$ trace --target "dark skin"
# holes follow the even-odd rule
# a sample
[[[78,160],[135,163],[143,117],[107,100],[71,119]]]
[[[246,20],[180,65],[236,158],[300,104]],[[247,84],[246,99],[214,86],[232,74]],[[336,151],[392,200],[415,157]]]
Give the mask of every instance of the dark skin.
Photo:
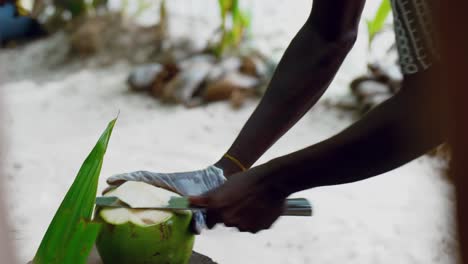
[[[327,1],[314,1],[312,12],[304,25],[292,41],[278,65],[266,92],[257,108],[253,113],[230,148],[227,153],[235,157],[246,167],[250,167],[314,105],[326,90],[355,41],[361,12],[365,1],[361,0],[348,1],[344,0],[331,0]],[[216,165],[223,168],[227,176],[239,171],[239,167],[234,164],[229,160],[223,158],[218,161]],[[341,12],[332,9],[336,6],[342,6]]]
[[[437,76],[438,70],[436,65],[426,71],[404,77],[402,88],[400,92],[368,113],[360,120],[338,134],[324,141],[296,152],[275,159],[244,172],[239,172],[239,168],[229,160],[222,159],[216,164],[224,169],[229,178],[225,184],[203,196],[191,198],[192,204],[206,206],[208,210],[207,220],[210,227],[220,223],[253,233],[269,228],[281,214],[285,198],[295,192],[316,187],[349,183],[366,179],[394,169],[420,156],[444,141],[444,135],[441,111],[434,111],[432,106],[438,106],[438,84],[431,77]],[[261,102],[246,124],[228,152],[249,167],[311,108],[325,91],[354,42],[357,32],[357,28],[364,1],[324,0],[314,2],[311,16],[292,42],[278,66],[270,86]],[[340,14],[335,14],[338,6],[342,7]]]

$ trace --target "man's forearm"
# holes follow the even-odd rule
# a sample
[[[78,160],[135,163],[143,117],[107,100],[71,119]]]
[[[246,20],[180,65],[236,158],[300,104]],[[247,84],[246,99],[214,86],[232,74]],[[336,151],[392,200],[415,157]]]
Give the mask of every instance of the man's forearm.
[[[280,62],[265,94],[260,103],[245,125],[227,153],[237,158],[245,167],[249,167],[275,142],[299,120],[316,102],[324,92],[335,75],[343,60],[354,42],[355,34],[350,34],[334,41],[324,40],[317,32],[312,24],[306,23],[292,42]],[[237,169],[230,161],[221,159],[218,163],[222,167],[229,166],[233,169]]]
[[[318,144],[292,154],[278,158],[264,165],[271,167],[272,179],[264,179],[265,184],[274,184],[276,189],[286,195],[301,190],[314,187],[348,183],[368,178],[394,169],[423,154],[444,140],[440,116],[431,111],[428,106],[433,105],[430,101],[434,99],[434,94],[431,94],[430,83],[417,81],[406,85],[401,92],[373,110],[360,120],[342,132],[331,138]]]
[[[314,0],[311,13],[307,21],[292,41],[282,58],[273,76],[269,86],[262,100],[241,131],[227,153],[247,168],[253,165],[261,155],[285,133],[316,103],[329,85],[347,54],[353,45],[356,38],[358,25],[365,0]],[[239,171],[241,166],[237,166],[230,160],[222,157],[216,165],[222,168],[227,176]]]

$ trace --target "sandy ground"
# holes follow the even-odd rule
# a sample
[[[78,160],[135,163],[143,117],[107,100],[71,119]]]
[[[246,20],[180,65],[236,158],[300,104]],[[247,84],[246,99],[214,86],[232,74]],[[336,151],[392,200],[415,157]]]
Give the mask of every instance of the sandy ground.
[[[113,174],[132,170],[176,171],[197,169],[211,164],[226,150],[258,102],[252,101],[239,111],[234,111],[226,104],[220,103],[189,110],[179,107],[166,107],[146,96],[128,93],[124,82],[130,68],[126,63],[117,63],[107,68],[96,70],[74,66],[51,68],[44,62],[42,53],[48,44],[42,41],[20,50],[2,51],[0,57],[2,68],[1,90],[6,107],[3,116],[8,146],[5,164],[12,234],[16,243],[21,264],[32,258],[49,223],[81,164],[109,120],[121,111],[103,166],[99,189],[105,188],[105,178]],[[308,198],[314,203],[315,215],[311,218],[281,218],[272,229],[255,235],[240,233],[228,228],[218,227],[197,237],[195,249],[222,264],[236,263],[354,263],[367,264],[390,263],[455,263],[456,246],[452,221],[453,200],[452,187],[441,175],[438,161],[427,157],[423,157],[401,168],[376,178],[354,184],[310,190],[294,195]],[[338,132],[352,121],[348,115],[319,104],[262,158],[260,162],[310,145]],[[285,30],[277,44],[282,50],[307,15],[309,1],[278,1],[278,6],[272,7],[265,1],[251,2],[255,17],[260,17],[254,26],[254,31],[270,33]],[[365,67],[365,34],[348,58],[327,96],[330,97],[345,93],[348,80]],[[188,6],[177,10],[183,15],[192,9],[199,13],[214,7],[212,3]],[[375,7],[375,1],[370,1],[366,14]],[[275,18],[286,23],[273,27]],[[53,49],[52,54],[61,53]]]

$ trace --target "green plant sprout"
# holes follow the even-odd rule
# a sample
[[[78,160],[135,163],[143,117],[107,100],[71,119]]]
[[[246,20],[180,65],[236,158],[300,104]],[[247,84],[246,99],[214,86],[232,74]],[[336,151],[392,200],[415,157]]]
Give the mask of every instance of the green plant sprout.
[[[385,22],[391,12],[391,7],[390,0],[382,0],[382,1],[373,19],[371,20],[366,21],[367,23],[367,27],[369,35],[369,43],[371,43],[377,33],[379,33],[383,28],[385,24]]]
[[[251,16],[247,12],[240,9],[239,4],[239,0],[218,0],[220,13],[221,17],[221,38],[217,44],[215,45],[214,52],[216,56],[220,57],[228,50],[233,50],[239,48],[246,31],[250,26],[251,22]],[[228,28],[228,24],[230,21],[230,28]]]

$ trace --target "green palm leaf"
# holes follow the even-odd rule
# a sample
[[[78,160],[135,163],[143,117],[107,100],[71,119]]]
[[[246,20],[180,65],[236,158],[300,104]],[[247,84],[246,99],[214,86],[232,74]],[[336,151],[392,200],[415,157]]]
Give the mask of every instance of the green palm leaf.
[[[85,263],[100,229],[100,225],[91,221],[100,173],[104,156],[116,119],[114,119],[109,124],[88,156],[82,165],[73,183],[62,202],[46,232],[44,237],[34,258],[33,263],[40,264]]]

